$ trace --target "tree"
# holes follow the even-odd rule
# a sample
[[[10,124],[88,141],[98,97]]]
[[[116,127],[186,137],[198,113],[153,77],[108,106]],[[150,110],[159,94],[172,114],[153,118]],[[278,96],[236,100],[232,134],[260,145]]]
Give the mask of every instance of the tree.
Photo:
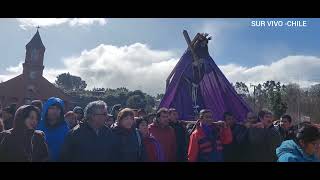
[[[283,96],[283,101],[286,102],[288,108],[287,109],[287,113],[291,115],[293,119],[294,120],[298,118],[298,116],[299,108],[301,107],[301,103],[300,98],[301,100],[300,94],[302,94],[301,90],[298,84],[287,84],[284,88],[283,86],[282,98]]]
[[[314,84],[316,85],[312,85],[308,90],[307,93],[302,94],[299,100],[300,100],[302,104],[301,105],[300,107],[301,113],[309,115],[309,114],[313,116],[312,120],[319,122],[320,120],[320,113],[319,109],[320,103],[320,84]]]
[[[309,90],[310,95],[317,98],[320,98],[320,84],[315,84],[317,85],[312,85]]]
[[[128,89],[124,87],[121,87],[116,89],[119,93],[124,93],[126,94],[130,91]]]
[[[120,104],[125,105],[127,101],[128,97],[126,93],[122,92],[117,96],[118,98],[118,104]]]
[[[281,86],[280,82],[270,81],[266,81],[263,85],[264,90],[265,92],[264,94],[267,98],[267,108],[268,108],[273,111],[274,114],[277,119],[281,117],[286,111],[287,110],[287,106],[286,102],[283,101],[281,95],[282,89],[286,87],[285,86]]]
[[[107,105],[111,107],[112,104],[112,106],[119,103],[118,98],[117,97],[112,95],[109,95],[104,98],[103,99],[107,104]]]
[[[131,92],[130,93],[129,91],[128,96],[138,95],[144,98],[145,94],[146,93],[144,93],[140,90],[136,90]]]
[[[146,95],[145,97],[146,105],[145,110],[148,112],[152,111],[152,110],[155,105],[155,98],[149,95]]]
[[[56,85],[60,88],[66,91],[83,91],[86,87],[87,86],[86,82],[81,79],[80,77],[76,76],[70,75],[70,73],[64,73],[57,76],[57,80],[55,82]]]
[[[249,94],[249,90],[246,84],[242,82],[236,82],[235,86],[234,87],[236,91],[239,95],[243,97],[247,97]]]
[[[102,92],[103,91],[104,93],[105,89],[106,88],[93,88],[92,91],[97,92]]]
[[[164,96],[164,94],[162,92],[161,94],[157,94],[156,99],[161,100]]]
[[[267,97],[264,89],[263,88],[263,87],[260,83],[256,86],[255,91],[255,101],[256,101],[255,103],[257,108],[255,109],[260,110],[265,107],[267,103],[266,104]]]
[[[127,107],[135,109],[144,108],[146,107],[146,100],[144,99],[145,98],[139,95],[133,95],[129,97],[127,101]]]

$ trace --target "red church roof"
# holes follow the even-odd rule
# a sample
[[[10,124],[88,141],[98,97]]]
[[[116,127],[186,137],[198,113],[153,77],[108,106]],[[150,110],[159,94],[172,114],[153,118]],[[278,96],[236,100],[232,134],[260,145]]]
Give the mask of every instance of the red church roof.
[[[18,76],[0,84],[0,98],[4,96],[7,99],[3,101],[6,105],[8,102],[13,100],[9,98],[17,98],[18,102],[16,103],[20,104],[24,104],[24,98],[27,97],[27,93],[30,86],[29,80],[22,74]],[[70,97],[63,92],[63,91],[56,87],[46,79],[43,77],[39,78],[36,83],[32,83],[34,87],[34,99],[38,99],[42,100],[47,99],[51,97],[58,97],[65,101],[70,102],[71,102],[71,97]]]

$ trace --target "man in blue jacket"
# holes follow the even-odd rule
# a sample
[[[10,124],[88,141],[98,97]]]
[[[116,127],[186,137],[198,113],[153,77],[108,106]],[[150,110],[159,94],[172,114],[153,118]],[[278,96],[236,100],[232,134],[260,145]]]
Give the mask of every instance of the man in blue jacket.
[[[45,133],[46,141],[48,145],[49,153],[49,160],[52,161],[57,161],[65,138],[69,130],[68,126],[64,119],[64,114],[63,110],[64,108],[64,104],[63,100],[60,99],[55,97],[50,97],[46,102],[43,108],[41,119],[41,120],[37,128]]]

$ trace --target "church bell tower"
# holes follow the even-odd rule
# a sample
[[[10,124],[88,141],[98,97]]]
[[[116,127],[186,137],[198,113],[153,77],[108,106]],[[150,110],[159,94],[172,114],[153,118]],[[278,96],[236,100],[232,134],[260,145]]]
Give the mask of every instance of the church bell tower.
[[[25,61],[23,64],[23,72],[24,76],[31,80],[35,80],[41,77],[42,77],[43,73],[44,66],[43,63],[45,48],[45,47],[42,42],[39,32],[39,28],[38,26],[37,32],[26,46],[26,50]]]

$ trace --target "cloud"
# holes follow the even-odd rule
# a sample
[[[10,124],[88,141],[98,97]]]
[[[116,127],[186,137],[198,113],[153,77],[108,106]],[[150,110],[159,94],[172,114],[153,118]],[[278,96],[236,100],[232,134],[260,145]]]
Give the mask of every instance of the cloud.
[[[6,67],[6,71],[10,72],[8,73],[11,74],[20,74],[22,72],[23,68],[22,63],[23,65],[23,62],[19,62],[18,66],[11,66],[7,68]]]
[[[0,82],[3,82],[15,77],[16,76],[17,76],[22,73],[23,68],[22,65],[23,62],[21,62],[16,66],[11,66],[5,69],[7,70],[4,70],[8,73],[0,75]]]
[[[95,87],[113,88],[126,87],[131,90],[140,89],[147,93],[154,95],[165,92],[165,81],[171,71],[178,61],[181,56],[171,51],[157,50],[153,49],[145,44],[137,43],[126,46],[115,46],[102,44],[92,49],[82,51],[81,54],[63,59],[64,67],[59,69],[53,69],[47,66],[44,71],[44,75],[50,82],[54,82],[58,74],[69,72],[74,75],[79,76],[88,83],[87,89],[91,89]],[[317,70],[320,69],[320,57],[300,55],[301,56],[289,56],[277,60],[270,64],[247,67],[234,64],[221,65],[219,66],[230,82],[234,83],[240,81],[245,82],[247,85],[261,83],[270,80],[280,81],[282,83],[299,83],[303,88],[320,82],[320,72]],[[22,62],[16,67],[7,67],[7,75],[0,75],[0,80],[7,80],[22,72]]]
[[[20,24],[20,26],[22,29],[33,28],[37,26],[44,27],[56,26],[64,24],[67,24],[73,27],[74,26],[84,26],[91,25],[96,23],[100,25],[104,25],[107,23],[107,19],[103,18],[17,18],[17,20]]]
[[[81,76],[87,83],[89,89],[95,87],[106,87],[110,88],[127,87],[132,90],[139,89],[154,95],[159,92],[163,92],[165,85],[165,80],[177,62],[174,52],[154,50],[144,44],[136,43],[131,45],[119,47],[115,46],[102,44],[95,48],[90,50],[84,50],[80,56],[68,58],[64,60],[65,66],[70,73]]]
[[[248,86],[251,82],[253,84],[262,83],[268,80],[272,80],[279,81],[286,84],[289,83],[296,83],[303,87],[307,87],[314,84],[320,83],[320,73],[318,69],[320,68],[320,58],[313,56],[305,56],[302,55],[298,56],[288,56],[272,63],[268,65],[262,65],[251,67],[245,67],[234,64],[231,64],[220,66],[221,70],[223,71],[230,82],[235,82],[239,81],[246,82]]]
[[[212,19],[214,20],[209,20],[203,21],[203,22],[202,26],[199,26],[200,32],[208,33],[213,36],[218,37],[222,34],[226,32],[226,31],[238,29],[242,27],[245,27],[246,24],[244,23],[248,20],[242,19]]]
[[[11,66],[5,69],[6,73],[7,74],[0,74],[0,82],[4,82],[13,78],[21,74],[22,74],[23,70],[23,62],[18,62],[20,63],[16,66]],[[68,71],[67,69],[59,69],[45,68],[43,73],[45,78],[49,80],[50,82],[54,83],[56,79],[57,75],[64,73]]]
[[[88,83],[87,89],[91,89],[94,87],[100,87],[111,88],[126,87],[132,90],[140,89],[147,93],[154,95],[158,93],[163,93],[165,85],[165,80],[175,65],[178,61],[176,54],[171,51],[163,51],[151,49],[151,48],[144,44],[136,43],[131,45],[118,47],[116,46],[102,44],[90,50],[83,50],[80,55],[63,59],[64,67],[60,69],[54,69],[45,67],[44,72],[44,77],[48,79],[51,83],[55,81],[58,74],[69,72],[73,75],[79,76]],[[22,62],[16,67],[10,67],[6,69],[7,73],[6,75],[0,75],[0,80],[4,81],[22,73]]]
[[[123,87],[127,87],[132,90],[140,89],[153,95],[165,92],[165,81],[180,57],[176,56],[174,52],[168,51],[160,51],[152,49],[145,44],[135,43],[135,44],[120,47],[102,44],[95,48],[90,50],[85,50],[77,57],[65,58],[64,63],[66,68],[65,71],[82,77],[87,83],[89,89],[95,87],[108,87],[112,88]],[[240,81],[247,83],[246,85],[262,83],[268,80],[280,81],[282,83],[297,83],[302,87],[306,87],[320,82],[320,72],[317,70],[320,69],[320,58],[313,56],[302,56],[289,56],[275,61],[268,65],[260,65],[252,67],[246,67],[234,64],[220,65],[219,67],[229,80],[234,83]]]
[[[95,24],[93,23],[98,23],[100,25],[105,25],[107,22],[108,21],[104,18],[74,18],[69,21],[69,25],[74,26],[90,25]]]

